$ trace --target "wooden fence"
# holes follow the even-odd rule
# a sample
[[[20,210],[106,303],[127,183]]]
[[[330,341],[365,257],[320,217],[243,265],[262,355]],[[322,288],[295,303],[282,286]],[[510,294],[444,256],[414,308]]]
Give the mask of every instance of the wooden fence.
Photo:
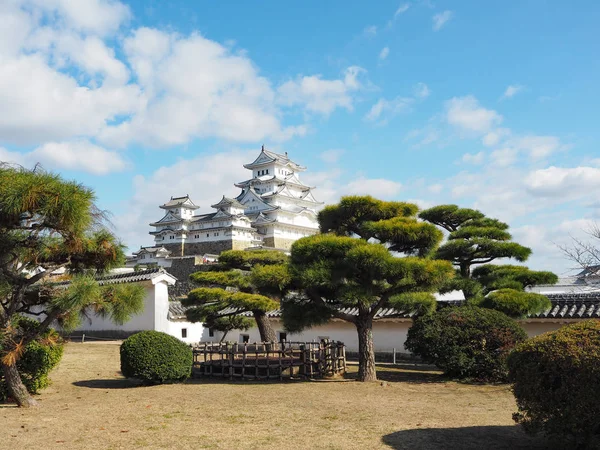
[[[345,348],[343,343],[324,340],[320,342],[239,343],[204,343],[196,344],[193,348],[194,359],[192,373],[193,377],[213,376],[231,379],[270,380],[280,380],[286,377],[321,378],[344,374],[346,370]]]

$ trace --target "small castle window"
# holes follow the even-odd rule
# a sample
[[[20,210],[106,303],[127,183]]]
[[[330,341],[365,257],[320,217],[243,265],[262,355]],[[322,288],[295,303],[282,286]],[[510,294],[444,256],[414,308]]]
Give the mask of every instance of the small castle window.
[[[269,174],[269,169],[267,169],[266,172],[266,174]]]
[[[240,334],[239,338],[239,342],[242,343],[248,343],[249,341],[249,335],[247,334]]]
[[[187,328],[182,328],[181,331],[181,337],[183,338],[187,338]]]
[[[214,330],[211,328],[208,329],[209,337],[214,337]]]

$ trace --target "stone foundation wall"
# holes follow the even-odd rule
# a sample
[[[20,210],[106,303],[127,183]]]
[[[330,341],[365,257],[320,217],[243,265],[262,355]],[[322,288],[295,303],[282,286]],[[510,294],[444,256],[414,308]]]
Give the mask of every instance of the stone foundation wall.
[[[179,243],[167,243],[165,244],[156,244],[156,246],[162,246],[171,252],[170,257],[174,257],[183,256],[182,253],[182,245]]]
[[[224,251],[233,249],[233,244],[232,240],[224,240],[220,241],[207,242],[191,243],[186,243],[184,249],[184,256],[193,255],[202,255],[208,253],[217,255]]]
[[[166,269],[168,272],[177,278],[177,280],[174,286],[169,286],[169,297],[173,299],[185,296],[194,288],[199,286],[190,280],[190,275],[196,272],[207,271],[212,266],[209,264],[202,264],[201,256],[190,256],[173,259],[171,267]]]
[[[181,244],[162,244],[166,249],[172,252],[170,256],[172,257],[189,256],[208,254],[213,254],[217,255],[226,250],[243,250],[249,247],[250,245],[249,241],[231,240],[223,240],[221,241],[191,243],[185,243],[183,252],[183,256],[181,253]]]
[[[291,246],[296,240],[294,239],[289,239],[277,237],[266,237],[263,241],[263,246],[267,247],[271,247],[279,249],[290,250]]]

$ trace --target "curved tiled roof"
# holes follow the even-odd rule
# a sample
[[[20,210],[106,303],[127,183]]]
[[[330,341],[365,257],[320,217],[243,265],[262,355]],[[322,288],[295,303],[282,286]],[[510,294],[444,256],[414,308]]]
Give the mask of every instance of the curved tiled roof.
[[[600,292],[588,292],[590,293],[566,294],[547,294],[546,296],[550,299],[552,306],[550,309],[540,314],[530,316],[529,319],[575,319],[600,318]]]
[[[159,267],[159,268],[136,271],[111,275],[99,276],[95,278],[99,285],[105,285],[147,281],[152,279],[161,274],[168,274],[163,268]],[[58,286],[65,286],[71,283],[69,281],[63,281],[54,284]]]
[[[529,316],[526,320],[543,319],[577,319],[600,318],[600,292],[595,293],[575,294],[551,294],[547,295],[552,304],[551,308],[543,313]],[[414,311],[404,311],[393,308],[386,308],[381,310],[376,314],[375,319],[394,318],[409,319],[413,317],[415,313]],[[186,308],[178,301],[171,301],[169,304],[169,317],[176,319],[185,317],[185,312]],[[438,300],[439,307],[458,306],[464,303],[464,300]],[[358,315],[358,308],[342,308],[341,312],[352,315]],[[271,318],[277,318],[281,317],[281,310],[268,311],[267,316]],[[236,313],[236,308],[228,308],[221,311],[224,313]],[[245,312],[240,314],[250,317],[252,316],[252,312]]]

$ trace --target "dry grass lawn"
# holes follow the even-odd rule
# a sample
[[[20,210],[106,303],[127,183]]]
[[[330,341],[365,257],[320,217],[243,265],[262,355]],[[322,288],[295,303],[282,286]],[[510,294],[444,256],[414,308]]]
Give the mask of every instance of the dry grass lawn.
[[[26,411],[7,405],[0,405],[1,448],[15,449],[68,448],[80,449],[157,448],[182,449],[391,449],[545,449],[544,441],[528,438],[512,422],[511,415],[515,408],[513,397],[506,386],[469,385],[443,381],[437,372],[417,370],[412,366],[398,369],[382,369],[378,375],[388,383],[361,383],[349,381],[263,383],[196,380],[180,385],[137,387],[119,374],[119,343],[67,344],[64,359],[52,377],[54,384],[38,397],[41,407]]]

